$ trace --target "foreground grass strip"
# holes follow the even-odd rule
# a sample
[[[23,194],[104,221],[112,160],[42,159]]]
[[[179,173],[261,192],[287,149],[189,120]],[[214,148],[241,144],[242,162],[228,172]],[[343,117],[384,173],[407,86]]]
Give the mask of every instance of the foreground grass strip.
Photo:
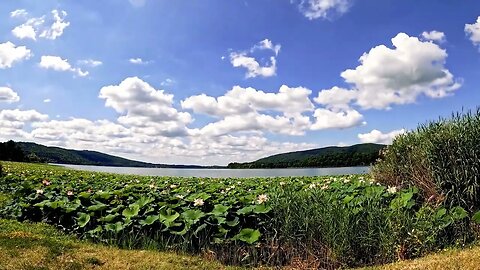
[[[39,223],[23,223],[7,220],[0,220],[0,270],[21,269],[134,269],[231,269],[240,269],[242,268],[227,267],[215,262],[205,260],[199,257],[184,256],[173,253],[148,251],[124,250],[116,248],[92,244],[76,240],[59,232],[51,226]]]
[[[363,268],[363,270],[435,270],[455,270],[459,269],[464,270],[477,270],[480,266],[480,247],[469,248],[460,250],[458,249],[450,250],[434,254],[414,260],[410,260],[392,264],[381,266],[367,268]]]

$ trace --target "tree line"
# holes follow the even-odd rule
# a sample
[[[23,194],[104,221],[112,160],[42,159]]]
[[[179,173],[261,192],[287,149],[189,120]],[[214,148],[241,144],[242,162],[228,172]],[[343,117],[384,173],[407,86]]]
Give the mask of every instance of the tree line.
[[[277,159],[266,162],[264,161],[258,161],[246,163],[230,163],[227,168],[238,169],[265,168],[292,168],[321,167],[340,167],[363,166],[367,166],[373,164],[379,157],[379,152],[369,153],[347,152],[345,153],[334,153],[315,156],[311,156],[300,159],[291,160],[285,159]]]
[[[11,140],[10,141],[4,142],[5,143],[0,142],[0,160],[6,161],[25,162],[42,162],[42,161],[39,157],[32,153],[33,154],[25,154],[18,144]]]

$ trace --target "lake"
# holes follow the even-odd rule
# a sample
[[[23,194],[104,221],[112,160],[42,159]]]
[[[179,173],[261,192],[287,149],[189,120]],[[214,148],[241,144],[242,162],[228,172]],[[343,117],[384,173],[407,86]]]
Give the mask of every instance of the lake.
[[[201,177],[224,178],[230,177],[235,178],[266,177],[304,176],[318,176],[335,175],[358,174],[364,174],[369,172],[369,167],[352,167],[330,168],[301,168],[279,169],[182,169],[160,168],[145,168],[123,167],[92,166],[76,165],[70,165],[56,164],[58,165],[78,170],[82,170],[98,172],[116,173],[123,174],[130,174],[148,176],[165,176],[188,177]]]

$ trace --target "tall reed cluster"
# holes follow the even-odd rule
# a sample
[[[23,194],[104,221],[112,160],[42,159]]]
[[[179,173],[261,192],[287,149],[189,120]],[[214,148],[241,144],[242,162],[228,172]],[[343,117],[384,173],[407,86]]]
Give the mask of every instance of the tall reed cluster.
[[[480,210],[480,108],[475,111],[454,114],[448,119],[443,118],[421,125],[415,130],[402,135],[396,138],[391,146],[385,150],[381,159],[373,168],[373,174],[376,180],[385,184],[404,187],[415,186],[419,188],[425,200],[429,202],[443,203],[449,206],[460,206],[471,211]]]

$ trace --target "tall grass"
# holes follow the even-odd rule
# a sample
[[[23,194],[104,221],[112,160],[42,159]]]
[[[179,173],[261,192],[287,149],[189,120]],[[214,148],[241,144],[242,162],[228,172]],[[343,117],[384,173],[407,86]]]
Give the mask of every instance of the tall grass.
[[[360,184],[353,184],[349,187],[331,186],[327,189],[317,189],[299,190],[289,187],[278,189],[272,203],[273,211],[272,226],[276,233],[276,242],[280,247],[288,261],[303,261],[302,268],[335,269],[378,264],[417,257],[448,246],[468,243],[470,232],[461,230],[467,216],[460,208],[447,209],[420,203],[418,188],[407,189],[391,194],[385,194],[385,187],[374,185],[365,187]]]
[[[383,158],[373,167],[373,174],[376,180],[388,185],[403,186],[417,186],[421,191],[426,201],[444,203],[449,206],[460,206],[471,211],[480,209],[480,108],[475,111],[470,111],[463,113],[456,113],[447,119],[442,118],[419,126],[416,130],[397,137],[391,146],[389,146],[383,154]]]

